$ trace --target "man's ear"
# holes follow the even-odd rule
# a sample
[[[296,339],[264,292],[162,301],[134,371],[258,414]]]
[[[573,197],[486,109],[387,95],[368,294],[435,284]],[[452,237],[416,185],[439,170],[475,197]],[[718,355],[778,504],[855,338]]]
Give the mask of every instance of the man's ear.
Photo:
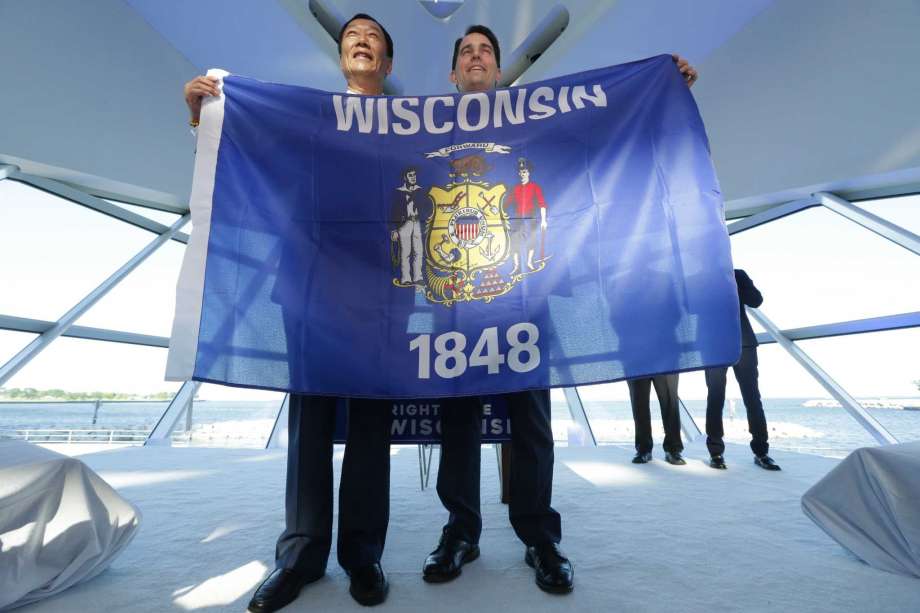
[[[496,87],[498,87],[498,85],[501,81],[501,70],[499,69],[497,70],[496,81]]]
[[[391,74],[392,70],[392,59],[388,58],[387,59],[386,61],[385,76],[389,76]]]
[[[458,85],[458,81],[454,70],[451,70],[449,77],[450,82],[456,85]]]

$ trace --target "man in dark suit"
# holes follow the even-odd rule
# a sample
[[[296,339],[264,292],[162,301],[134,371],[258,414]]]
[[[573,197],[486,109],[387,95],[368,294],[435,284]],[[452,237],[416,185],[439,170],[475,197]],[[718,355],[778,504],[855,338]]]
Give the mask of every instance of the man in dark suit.
[[[260,585],[247,606],[252,613],[274,612],[296,599],[302,588],[324,576],[332,542],[333,496],[333,442],[337,408],[340,403],[348,406],[348,431],[339,490],[337,554],[339,563],[350,576],[350,595],[362,605],[382,604],[388,594],[388,583],[380,564],[389,519],[389,503],[391,402],[371,399],[341,399],[334,397],[291,393],[289,401],[289,437],[285,500],[285,528],[277,541],[275,569]],[[351,95],[383,95],[383,81],[392,69],[393,41],[381,24],[367,14],[357,14],[344,24],[339,36],[340,65]],[[309,355],[311,335],[321,323],[305,320],[297,309],[283,311],[292,386],[300,379],[302,360]],[[273,294],[282,306],[310,304],[311,294],[327,286],[292,266],[290,274],[280,273]],[[197,126],[203,96],[219,96],[216,78],[200,76],[185,85],[185,97],[191,113],[191,125]],[[317,248],[316,241],[305,241],[304,249]],[[302,260],[297,252],[281,256]]]
[[[560,548],[561,534],[561,516],[551,505],[554,456],[549,389],[541,389],[506,394],[501,397],[508,403],[512,440],[509,518],[515,533],[526,546],[525,562],[534,568],[537,586],[546,592],[569,593],[574,587],[574,567]],[[424,560],[423,577],[428,582],[442,582],[452,580],[460,574],[462,565],[479,557],[478,542],[482,527],[480,508],[480,475],[481,405],[460,399],[441,411],[442,428],[441,451],[437,489],[441,501],[450,514],[437,548]],[[475,25],[468,28],[464,36],[455,41],[450,78],[460,92],[486,92],[496,88],[501,77],[499,43],[493,32],[485,26]],[[675,64],[691,86],[698,74],[684,59],[675,56]]]
[[[743,398],[752,440],[750,444],[757,465],[767,470],[777,471],[781,468],[767,455],[769,450],[767,426],[758,385],[757,354],[757,341],[744,306],[759,307],[763,301],[762,295],[745,271],[736,268],[734,272],[739,296],[742,345],[741,358],[732,368]],[[723,410],[727,376],[727,367],[705,369],[705,377],[708,390],[706,422],[707,446],[711,456],[710,467],[725,470],[724,449]]]
[[[512,440],[509,517],[513,528],[526,547],[525,562],[535,569],[536,584],[543,590],[556,593],[569,593],[574,587],[574,568],[559,547],[561,536],[561,517],[551,505],[554,458],[549,389],[510,393],[501,396],[508,405]],[[478,543],[482,528],[480,505],[481,426],[482,412],[481,402],[476,398],[460,399],[449,401],[441,410],[442,435],[437,487],[438,495],[450,515],[437,548],[426,558],[423,569],[423,580],[434,583],[450,581],[460,574],[462,565],[479,557]],[[485,92],[495,88],[500,77],[500,48],[494,33],[484,26],[471,26],[462,38],[456,40],[450,78],[460,92]]]

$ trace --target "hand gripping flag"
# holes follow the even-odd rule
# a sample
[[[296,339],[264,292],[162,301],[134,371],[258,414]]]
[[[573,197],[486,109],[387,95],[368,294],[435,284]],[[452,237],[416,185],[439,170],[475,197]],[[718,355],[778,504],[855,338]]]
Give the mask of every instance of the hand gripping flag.
[[[419,97],[357,96],[268,83],[222,74],[222,95],[205,103],[199,133],[191,202],[194,228],[180,275],[167,378],[329,395],[384,397],[447,397],[604,382],[735,363],[740,351],[738,302],[720,194],[698,108],[669,55],[492,92]]]

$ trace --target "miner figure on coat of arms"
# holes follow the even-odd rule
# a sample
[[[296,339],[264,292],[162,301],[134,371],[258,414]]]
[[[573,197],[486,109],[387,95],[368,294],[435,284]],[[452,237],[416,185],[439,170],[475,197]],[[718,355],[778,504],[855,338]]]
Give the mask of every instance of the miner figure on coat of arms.
[[[510,274],[513,276],[521,271],[525,261],[529,271],[536,270],[534,259],[538,233],[540,237],[540,260],[544,260],[543,247],[543,237],[547,227],[546,206],[541,187],[530,179],[534,168],[531,161],[525,158],[518,158],[519,184],[515,187],[508,200],[509,206],[514,204],[514,211],[511,217],[511,232],[514,251],[513,256],[514,267]],[[539,223],[536,213],[539,208]]]

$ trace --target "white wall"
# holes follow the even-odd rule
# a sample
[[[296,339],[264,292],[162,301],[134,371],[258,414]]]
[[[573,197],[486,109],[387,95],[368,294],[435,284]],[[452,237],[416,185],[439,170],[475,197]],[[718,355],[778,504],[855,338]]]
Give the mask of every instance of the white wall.
[[[701,66],[701,80],[694,90],[711,138],[713,154],[726,200],[731,200],[798,187],[839,181],[920,166],[920,3],[916,0],[777,0],[716,51]]]
[[[163,191],[186,197],[190,187],[194,142],[187,128],[187,113],[181,94],[182,84],[199,71],[145,23],[139,15],[120,0],[96,0],[76,2],[65,0],[0,1],[0,57],[4,58],[0,80],[0,153]]]

